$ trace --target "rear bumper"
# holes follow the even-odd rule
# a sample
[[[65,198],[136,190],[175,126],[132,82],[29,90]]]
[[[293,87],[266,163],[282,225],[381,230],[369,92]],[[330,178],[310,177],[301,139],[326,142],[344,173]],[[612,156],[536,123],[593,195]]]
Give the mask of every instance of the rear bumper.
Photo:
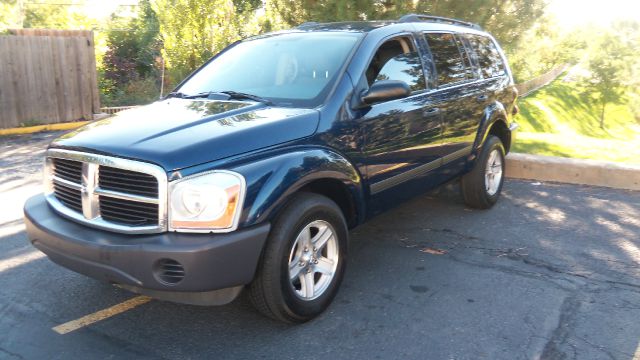
[[[509,126],[509,130],[510,134],[509,133],[510,138],[509,139],[509,145],[507,149],[506,148],[507,153],[510,151],[513,146],[513,145],[516,140],[516,136],[517,130],[520,128],[519,124],[514,121],[512,121]]]
[[[50,208],[42,194],[29,199],[24,206],[25,221],[28,237],[32,244],[47,255],[52,261],[77,272],[101,280],[122,285],[126,288],[137,292],[150,294],[159,298],[166,292],[166,299],[182,302],[193,303],[185,293],[191,293],[198,299],[215,290],[225,289],[233,298],[238,294],[237,288],[252,282],[262,249],[271,227],[267,224],[226,234],[201,234],[167,233],[144,235],[126,235],[90,228],[61,217]],[[175,260],[184,267],[184,277],[173,285],[162,280],[161,260]],[[216,303],[229,302],[217,297]]]

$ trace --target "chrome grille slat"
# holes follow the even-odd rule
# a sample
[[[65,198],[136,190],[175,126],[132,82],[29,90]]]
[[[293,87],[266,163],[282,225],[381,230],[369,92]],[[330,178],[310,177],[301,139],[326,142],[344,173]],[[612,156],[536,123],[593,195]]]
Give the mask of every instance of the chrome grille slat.
[[[80,191],[82,187],[82,185],[78,183],[75,183],[57,176],[54,176],[52,179],[55,184],[63,186],[72,189]]]
[[[124,200],[129,200],[138,202],[156,204],[158,203],[158,199],[156,198],[149,197],[137,195],[129,194],[116,191],[109,190],[98,188],[94,191],[98,195],[106,196],[114,198],[118,198]]]
[[[166,213],[167,174],[158,166],[130,160],[72,151],[50,149],[47,153],[45,171],[46,171],[47,199],[52,207],[64,216],[97,228],[119,232],[136,234],[143,233],[155,233],[167,230]]]

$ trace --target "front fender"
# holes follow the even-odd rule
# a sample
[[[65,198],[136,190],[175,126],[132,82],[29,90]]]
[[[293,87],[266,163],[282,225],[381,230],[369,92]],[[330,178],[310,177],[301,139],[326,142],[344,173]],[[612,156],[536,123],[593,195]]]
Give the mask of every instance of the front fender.
[[[247,189],[242,216],[240,222],[240,227],[246,227],[267,221],[272,221],[274,217],[296,191],[315,180],[326,179],[338,180],[344,184],[352,198],[358,217],[358,222],[361,222],[364,215],[364,196],[361,177],[358,171],[345,157],[330,149],[319,147],[297,147],[253,161],[233,168],[245,177],[247,184]]]
[[[493,124],[498,121],[503,121],[507,126],[507,112],[503,104],[499,102],[495,102],[485,108],[484,112],[473,147],[475,151],[480,148],[483,144]]]

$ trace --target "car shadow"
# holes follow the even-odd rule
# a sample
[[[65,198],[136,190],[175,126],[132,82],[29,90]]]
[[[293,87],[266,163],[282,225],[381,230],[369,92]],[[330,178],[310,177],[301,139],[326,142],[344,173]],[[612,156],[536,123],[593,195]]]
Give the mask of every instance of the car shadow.
[[[640,193],[609,189],[515,181],[507,181],[501,199],[492,210],[480,211],[465,207],[456,182],[445,185],[381,215],[351,232],[349,264],[342,288],[328,311],[309,323],[291,327],[264,317],[254,310],[245,293],[229,305],[218,307],[189,306],[156,300],[64,336],[49,332],[50,341],[98,339],[104,346],[96,350],[99,357],[118,345],[160,358],[274,358],[335,358],[424,358],[426,350],[434,358],[463,357],[509,358],[517,350],[527,358],[569,353],[573,347],[592,355],[602,354],[588,342],[606,349],[613,347],[620,358],[632,358],[638,346],[640,326],[629,320],[637,317],[640,282]],[[31,316],[44,316],[46,326],[54,326],[116,304],[136,295],[58,267],[43,258],[0,272],[3,303],[28,299]],[[594,325],[603,321],[605,315],[625,326],[619,329],[608,322],[594,332]],[[1,245],[24,240],[24,232],[0,240]]]

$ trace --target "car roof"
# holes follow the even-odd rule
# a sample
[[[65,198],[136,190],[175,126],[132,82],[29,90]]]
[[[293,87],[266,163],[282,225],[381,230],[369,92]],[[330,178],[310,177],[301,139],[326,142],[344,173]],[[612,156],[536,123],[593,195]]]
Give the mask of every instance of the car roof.
[[[389,30],[434,31],[460,32],[462,33],[473,33],[486,35],[486,33],[477,25],[460,21],[460,24],[446,22],[432,21],[419,21],[421,20],[411,21],[388,20],[386,21],[361,21],[339,22],[330,22],[326,23],[308,22],[284,32],[324,32],[329,31],[366,33],[377,32],[377,30]]]

